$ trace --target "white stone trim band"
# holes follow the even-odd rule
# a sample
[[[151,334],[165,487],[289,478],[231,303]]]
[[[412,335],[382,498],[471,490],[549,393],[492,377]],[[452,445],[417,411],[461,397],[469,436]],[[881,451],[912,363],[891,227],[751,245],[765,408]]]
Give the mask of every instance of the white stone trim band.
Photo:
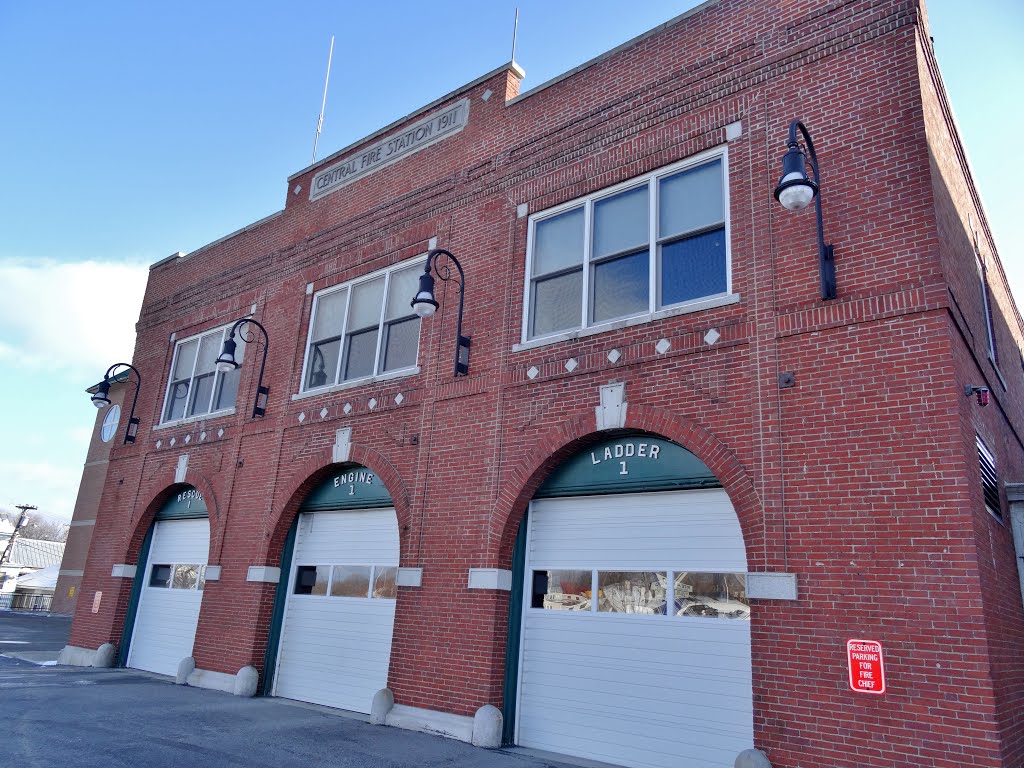
[[[271,583],[279,583],[281,576],[281,570],[279,567],[254,565],[248,567],[246,581],[250,582]]]
[[[746,592],[748,598],[784,600],[797,600],[797,581],[796,574],[786,573],[746,573]]]
[[[470,568],[468,576],[468,589],[498,590],[510,591],[512,584],[512,571],[500,569]]]

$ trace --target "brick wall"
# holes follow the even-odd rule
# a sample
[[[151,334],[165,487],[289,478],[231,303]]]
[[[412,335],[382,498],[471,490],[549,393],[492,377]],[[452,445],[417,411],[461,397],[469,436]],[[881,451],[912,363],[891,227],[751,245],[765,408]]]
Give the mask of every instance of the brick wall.
[[[986,429],[1008,477],[1019,475],[1019,453],[1000,405],[979,414],[962,395],[963,380],[979,376],[960,327],[977,328],[976,310],[954,267],[959,193],[943,195],[938,175],[950,151],[936,134],[935,101],[922,59],[922,19],[913,1],[785,2],[722,0],[545,88],[518,97],[519,74],[500,69],[422,112],[468,97],[471,117],[464,131],[314,202],[308,200],[311,176],[334,158],[290,178],[284,211],[213,245],[152,269],[133,362],[152,385],[140,394],[141,436],[136,446],[114,448],[71,641],[89,647],[120,639],[130,584],[110,577],[110,564],[135,561],[152,516],[173,489],[177,457],[189,453],[188,482],[202,490],[211,512],[210,562],[223,565],[222,579],[207,585],[194,652],[199,668],[231,673],[249,663],[262,670],[274,587],[245,581],[248,565],[279,565],[285,534],[305,493],[326,473],[337,428],[352,427],[353,460],[374,470],[391,490],[399,520],[402,566],[423,567],[423,586],[399,589],[389,682],[398,703],[467,715],[502,696],[509,593],[467,590],[467,568],[510,567],[512,540],[532,493],[560,460],[595,437],[599,385],[625,382],[629,430],[661,434],[690,449],[717,473],[739,514],[751,569],[797,573],[799,602],[758,601],[752,613],[756,742],[778,766],[996,766],[1019,749],[1019,727],[1009,713],[1020,692],[1020,669],[1010,650],[1023,615],[1006,531],[981,513],[972,430]],[[533,213],[724,144],[726,126],[740,121],[743,133],[728,143],[731,265],[737,303],[520,349],[527,220],[516,216],[521,203]],[[456,295],[439,283],[441,310],[421,325],[418,374],[296,399],[312,300],[309,293],[424,253],[432,237],[459,256],[466,271],[465,328],[474,337],[468,378],[451,378]],[[248,313],[253,304],[272,341],[267,368],[271,402],[265,419],[247,419],[256,370],[251,352],[243,368],[237,414],[156,430],[175,338],[223,325]],[[789,121],[797,116],[810,126],[821,162],[826,237],[835,245],[839,297],[826,305],[819,300],[813,210],[789,214],[772,200]],[[847,688],[844,648],[850,637],[870,637],[886,644],[890,691],[883,697],[859,697]],[[1007,334],[1021,336],[1005,287],[995,290]],[[782,372],[794,372],[796,387],[779,390]]]
[[[91,542],[93,530],[106,477],[111,448],[122,440],[128,419],[128,411],[122,412],[117,432],[110,441],[104,442],[101,437],[102,425],[109,409],[98,409],[87,449],[85,462],[57,582],[55,588],[51,609],[54,613],[69,614],[74,613]],[[125,385],[115,384],[108,394],[112,406],[123,407],[126,390]]]

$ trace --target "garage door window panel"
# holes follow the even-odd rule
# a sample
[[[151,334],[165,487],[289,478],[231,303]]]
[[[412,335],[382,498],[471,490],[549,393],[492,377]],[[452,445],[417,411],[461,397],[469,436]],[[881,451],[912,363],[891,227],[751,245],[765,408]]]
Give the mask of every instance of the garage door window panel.
[[[595,327],[624,318],[637,317],[707,299],[728,296],[730,288],[725,150],[720,150],[626,184],[624,189],[601,193],[533,217],[528,258],[530,266],[524,341],[580,328]]]
[[[397,599],[397,578],[398,568],[393,566],[374,566],[374,585],[371,597],[379,599]]]
[[[669,580],[667,572],[644,571],[638,572],[598,571],[598,611],[608,613],[620,613],[644,615],[665,615]]]
[[[149,582],[149,587],[160,588],[169,588],[174,567],[170,564],[154,564],[151,569],[151,574]]]
[[[593,591],[593,570],[552,569],[550,570],[534,570],[532,576],[531,607],[552,610],[567,610],[590,611]]]
[[[311,595],[322,596],[327,595],[331,571],[330,566],[301,565],[296,568],[294,595]]]
[[[354,565],[335,565],[333,569],[330,592],[331,596],[338,597],[367,598],[370,588],[371,570],[370,566]]]

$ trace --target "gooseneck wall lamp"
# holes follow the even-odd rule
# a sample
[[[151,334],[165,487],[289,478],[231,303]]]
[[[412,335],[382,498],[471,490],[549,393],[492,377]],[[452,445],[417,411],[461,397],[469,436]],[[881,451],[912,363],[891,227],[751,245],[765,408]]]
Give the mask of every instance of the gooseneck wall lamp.
[[[456,279],[452,272],[451,265],[455,267],[458,276],[457,281],[459,288],[459,301],[456,331],[456,345],[454,371],[456,377],[468,374],[470,337],[462,335],[462,327],[464,300],[464,271],[457,258],[445,249],[433,249],[428,253],[423,274],[419,277],[419,290],[411,302],[411,306],[420,318],[427,318],[434,314],[439,305],[434,296],[434,278],[431,273],[432,268],[443,282],[448,282]],[[445,262],[438,263],[438,256],[445,256]]]
[[[123,442],[126,445],[135,443],[140,421],[134,414],[141,385],[141,376],[135,367],[127,363],[116,363],[108,368],[102,381],[97,386],[97,390],[91,397],[91,401],[97,408],[101,409],[110,405],[109,392],[111,383],[121,375],[127,375],[127,370],[134,372],[136,377],[134,397]],[[127,369],[116,373],[120,369]]]
[[[786,154],[783,158],[783,169],[782,176],[774,192],[774,196],[787,210],[796,211],[807,207],[811,201],[815,201],[819,257],[819,268],[822,300],[836,299],[836,282],[833,245],[824,243],[819,166],[812,140],[807,128],[798,118],[790,123]],[[810,156],[813,180],[808,178],[806,170],[806,158],[798,142],[797,135],[798,129],[802,135]]]
[[[240,363],[236,360],[235,355],[237,344],[235,338],[236,332],[248,345],[256,339],[254,332],[249,328],[241,331],[242,326],[254,326],[262,332],[263,338],[263,355],[257,382],[256,395],[252,413],[252,418],[265,416],[270,388],[262,384],[269,346],[269,339],[266,329],[256,320],[244,318],[235,322],[231,329],[216,363],[217,369],[222,372],[227,373],[240,367]]]

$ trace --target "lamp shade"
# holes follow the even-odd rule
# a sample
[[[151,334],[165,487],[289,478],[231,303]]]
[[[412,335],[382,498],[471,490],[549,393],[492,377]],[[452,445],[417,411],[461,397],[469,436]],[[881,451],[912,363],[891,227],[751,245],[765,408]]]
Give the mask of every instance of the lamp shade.
[[[216,362],[216,367],[220,372],[227,373],[240,367],[235,358],[236,342],[232,333],[225,341],[220,355]]]
[[[796,143],[790,143],[786,154],[783,158],[783,171],[782,176],[775,190],[774,195],[785,208],[792,211],[800,210],[806,207],[812,202],[817,191],[817,185],[807,177],[806,168],[806,159],[804,153]]]
[[[110,387],[110,384],[108,380],[104,379],[97,387],[97,392],[92,395],[91,400],[94,405],[98,408],[101,409],[109,405],[110,401],[108,395]]]
[[[434,296],[434,286],[435,282],[433,276],[428,272],[426,272],[419,277],[419,289],[416,295],[411,302],[411,306],[419,317],[423,318],[431,316],[435,312],[439,305]]]

